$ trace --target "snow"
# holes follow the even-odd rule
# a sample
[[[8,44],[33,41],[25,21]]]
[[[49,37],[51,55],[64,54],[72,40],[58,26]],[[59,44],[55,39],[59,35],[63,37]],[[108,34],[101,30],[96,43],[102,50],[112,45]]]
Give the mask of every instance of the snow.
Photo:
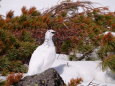
[[[62,54],[56,54],[56,59],[59,59],[68,61],[69,59],[68,60],[69,56],[70,55]]]
[[[48,30],[45,35],[45,40],[43,44],[38,47],[37,48],[33,53],[31,59],[30,60],[29,67],[27,75],[30,75],[28,76],[36,74],[41,73],[51,67],[51,66],[55,60],[56,58],[56,52],[54,44],[52,40],[52,38],[55,32],[54,30]]]
[[[108,69],[108,71],[102,71],[100,63],[102,61],[69,61],[62,59],[64,60],[60,59],[56,59],[56,60],[52,66],[52,67],[56,69],[63,79],[66,84],[68,84],[69,81],[73,78],[82,78],[83,80],[83,81],[82,85],[86,85],[85,86],[89,84],[89,82],[93,81],[95,83],[100,84],[99,86],[105,85],[110,86],[115,86],[115,74],[111,73]]]
[[[6,80],[6,76],[1,76],[0,74],[0,82],[1,82]]]
[[[67,85],[68,83],[72,78],[76,79],[77,78],[81,78],[83,79],[83,83],[82,83],[79,85],[77,86],[88,86],[88,84],[92,81],[93,84],[97,85],[95,86],[115,86],[115,73],[113,73],[108,70],[103,72],[101,69],[101,67],[100,62],[102,61],[68,61],[68,55],[62,54],[56,54],[56,59],[53,65],[51,66],[54,68],[55,68],[62,78]],[[1,78],[5,79],[5,78],[1,76],[0,79],[3,79]],[[89,85],[89,86],[93,86],[94,85]],[[100,84],[98,85],[95,84]]]
[[[115,38],[115,32],[107,31],[102,34],[105,35],[109,33],[111,33],[111,36],[112,34]]]

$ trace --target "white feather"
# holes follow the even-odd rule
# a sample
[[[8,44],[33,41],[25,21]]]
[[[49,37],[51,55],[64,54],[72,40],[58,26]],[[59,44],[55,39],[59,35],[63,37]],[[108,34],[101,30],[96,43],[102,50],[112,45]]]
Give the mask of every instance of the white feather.
[[[48,30],[45,35],[45,40],[43,44],[38,47],[37,48],[33,53],[31,59],[30,60],[29,67],[27,75],[32,75],[40,73],[46,70],[51,67],[53,63],[55,60],[56,56],[56,52],[54,44],[52,40],[52,36],[55,35],[52,33],[56,31],[52,30]]]

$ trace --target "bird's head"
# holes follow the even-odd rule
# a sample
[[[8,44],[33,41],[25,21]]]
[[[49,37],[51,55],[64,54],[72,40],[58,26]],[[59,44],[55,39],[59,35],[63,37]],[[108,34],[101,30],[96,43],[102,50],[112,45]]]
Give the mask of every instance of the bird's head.
[[[45,34],[45,38],[50,39],[53,37],[56,32],[53,30],[48,30]]]

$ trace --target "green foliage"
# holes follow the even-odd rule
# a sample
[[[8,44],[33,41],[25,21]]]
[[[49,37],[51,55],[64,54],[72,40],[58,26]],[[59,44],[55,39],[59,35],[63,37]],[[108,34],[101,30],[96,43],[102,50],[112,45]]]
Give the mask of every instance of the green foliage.
[[[20,37],[23,42],[35,42],[35,40],[31,37],[31,33],[25,30],[23,31],[22,32],[21,37]]]
[[[77,49],[81,52],[86,53],[84,52],[88,52],[94,49],[92,44],[80,44],[83,46],[78,46]]]
[[[6,81],[0,81],[0,86],[5,86]]]
[[[115,72],[115,55],[111,55],[107,57],[102,61],[102,69],[105,70],[109,68],[114,72]]]
[[[7,58],[12,61],[13,60],[21,60],[23,62],[30,58],[31,56],[31,55],[37,46],[33,43],[29,42],[20,42],[20,47],[16,49],[15,47],[9,50],[7,54]]]
[[[72,46],[71,41],[72,40],[65,40],[63,43],[61,49],[62,47],[62,52],[68,53],[71,46]]]
[[[18,48],[19,46],[18,40],[17,40],[15,36],[10,33],[10,32],[6,30],[0,29],[0,38],[1,44],[2,46],[0,47],[4,47],[1,49],[1,53],[0,51],[1,55],[5,54],[3,53],[6,52],[13,47],[14,47]]]
[[[113,71],[115,72],[115,55],[110,53],[115,53],[115,37],[114,37],[109,33],[106,35],[105,35],[102,41],[102,45],[100,50],[97,52],[99,52],[99,56],[102,60],[102,69],[105,70],[109,68]]]
[[[77,58],[75,55],[70,55],[69,58],[70,61],[74,61],[78,59]]]
[[[11,49],[10,49],[7,54],[7,58],[10,60],[19,60],[20,57],[18,55],[18,50],[15,48]]]
[[[11,72],[27,72],[27,68],[24,66],[22,62],[17,60],[18,61],[9,61],[6,57],[2,57],[0,60],[0,72],[2,75],[6,75]]]
[[[26,62],[26,60],[30,58],[33,51],[35,50],[36,46],[34,39],[32,38],[30,33],[25,31],[26,32],[23,32],[20,36],[20,38],[15,36],[8,30],[0,29],[0,47],[1,45],[0,50],[0,72],[4,75],[8,74],[10,72],[26,72],[27,70],[27,68],[22,64]]]
[[[115,50],[115,37],[111,36],[111,34],[109,34],[105,35],[102,39],[102,40],[101,44],[102,42],[100,50],[98,51],[99,55],[100,58],[103,59],[108,56],[107,53],[110,52],[114,52]]]
[[[23,42],[22,41],[21,46],[18,50],[18,56],[20,57],[20,61],[22,58],[23,61],[28,59],[32,56],[31,55],[36,48],[38,46],[33,43],[27,42]]]

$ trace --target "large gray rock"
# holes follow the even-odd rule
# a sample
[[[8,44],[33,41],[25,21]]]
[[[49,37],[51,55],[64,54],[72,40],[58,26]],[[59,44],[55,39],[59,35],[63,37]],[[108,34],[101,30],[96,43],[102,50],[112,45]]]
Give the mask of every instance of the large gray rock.
[[[64,82],[60,76],[55,69],[51,68],[42,73],[38,75],[30,76],[28,76],[24,78],[14,86],[64,86]]]

